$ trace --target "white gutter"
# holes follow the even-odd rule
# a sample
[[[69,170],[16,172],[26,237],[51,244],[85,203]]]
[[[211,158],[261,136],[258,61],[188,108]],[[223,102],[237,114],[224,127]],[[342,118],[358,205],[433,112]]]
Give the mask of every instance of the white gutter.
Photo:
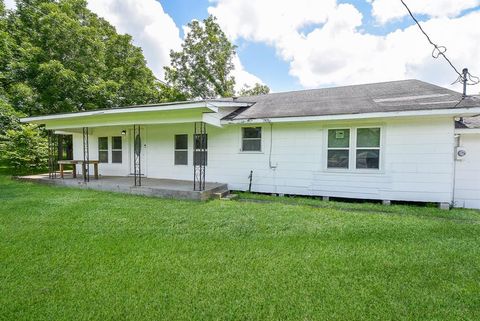
[[[480,134],[480,128],[458,128],[460,129],[455,129],[455,134],[465,135],[466,134]]]
[[[264,123],[266,118],[271,122],[277,123],[288,122],[300,122],[323,121],[342,120],[365,119],[400,117],[429,116],[451,116],[466,117],[475,115],[480,113],[480,107],[475,107],[471,108],[443,109],[430,110],[412,111],[381,112],[370,113],[335,115],[313,116],[285,117],[269,117],[249,119],[227,120],[223,120],[221,124],[233,124],[256,123]]]
[[[181,103],[166,105],[155,105],[140,107],[135,107],[111,109],[100,110],[71,113],[50,115],[43,116],[29,117],[20,119],[21,123],[38,122],[49,120],[71,119],[74,118],[102,115],[118,114],[147,112],[164,111],[181,110],[202,108],[206,108],[215,112],[219,111],[216,106],[209,102],[201,101],[200,102],[186,103]],[[236,108],[243,107],[247,107],[251,105],[250,103],[230,102],[214,102],[219,107],[227,108],[232,107]]]

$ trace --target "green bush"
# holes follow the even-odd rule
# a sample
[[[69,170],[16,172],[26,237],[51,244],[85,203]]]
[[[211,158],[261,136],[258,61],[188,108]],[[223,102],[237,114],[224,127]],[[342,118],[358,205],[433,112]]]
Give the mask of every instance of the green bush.
[[[44,137],[38,127],[33,125],[20,125],[18,129],[10,129],[6,130],[5,134],[0,137],[0,161],[10,167],[14,175],[33,173],[42,171],[47,168],[48,156],[48,143],[47,138]]]

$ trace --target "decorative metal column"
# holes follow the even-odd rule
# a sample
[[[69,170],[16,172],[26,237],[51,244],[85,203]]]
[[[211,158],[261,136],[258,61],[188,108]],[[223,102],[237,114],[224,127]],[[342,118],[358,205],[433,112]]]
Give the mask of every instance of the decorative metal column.
[[[134,125],[133,133],[134,145],[134,158],[133,156],[134,164],[134,182],[135,186],[141,186],[141,153],[141,137],[140,126]]]
[[[201,191],[205,190],[205,169],[207,161],[207,141],[206,124],[203,122],[195,122],[194,125],[193,146],[194,178],[194,191]]]
[[[53,179],[57,178],[58,156],[58,135],[55,134],[53,130],[49,130],[48,133],[48,149],[49,157],[48,161],[49,173],[49,179]]]
[[[82,172],[84,180],[84,182],[89,182],[90,178],[90,174],[89,167],[90,164],[89,159],[89,140],[88,131],[89,133],[88,127],[83,127],[83,157]]]

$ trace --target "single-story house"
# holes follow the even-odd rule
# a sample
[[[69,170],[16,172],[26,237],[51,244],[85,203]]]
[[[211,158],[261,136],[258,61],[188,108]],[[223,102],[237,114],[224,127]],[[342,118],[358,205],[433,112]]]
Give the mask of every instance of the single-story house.
[[[226,183],[229,189],[267,193],[302,195],[392,201],[435,202],[443,205],[452,204],[459,207],[480,208],[480,96],[469,96],[418,80],[406,80],[370,84],[278,93],[256,96],[136,106],[24,118],[23,122],[41,124],[58,133],[73,136],[73,159],[99,160],[99,176],[127,176]]]

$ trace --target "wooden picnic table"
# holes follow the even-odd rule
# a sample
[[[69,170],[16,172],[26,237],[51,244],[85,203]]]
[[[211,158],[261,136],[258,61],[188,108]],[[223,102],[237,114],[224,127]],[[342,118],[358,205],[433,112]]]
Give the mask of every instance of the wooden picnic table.
[[[82,161],[84,160],[59,160],[58,162],[60,169],[60,175],[63,180],[64,176],[64,166],[67,165],[72,165],[73,169],[73,178],[77,178],[76,169],[76,165],[81,163],[82,167],[82,173],[85,177],[86,173],[86,167],[85,165],[86,163],[95,165],[94,166],[94,175],[95,179],[98,179],[98,167],[99,161],[97,160],[90,160],[87,162]]]

